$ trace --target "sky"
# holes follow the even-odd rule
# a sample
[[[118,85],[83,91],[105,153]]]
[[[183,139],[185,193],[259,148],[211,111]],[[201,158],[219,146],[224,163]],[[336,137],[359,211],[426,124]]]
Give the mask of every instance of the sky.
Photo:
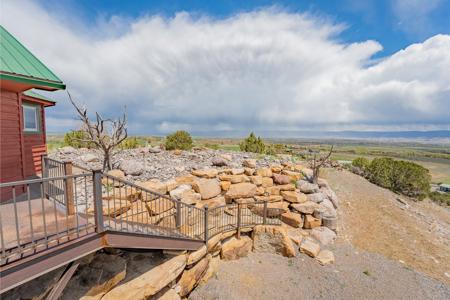
[[[450,0],[372,0],[236,1],[82,1],[54,0],[41,1],[1,0],[0,23],[17,38],[63,80],[75,101],[92,112],[97,111],[106,117],[119,116],[123,110],[127,111],[130,134],[150,134],[163,135],[183,128],[196,135],[219,136],[243,136],[253,131],[264,136],[292,136],[304,131],[339,131],[343,130],[374,131],[450,130]],[[47,131],[63,132],[80,126],[65,91],[46,94],[59,101],[56,106],[47,110]]]

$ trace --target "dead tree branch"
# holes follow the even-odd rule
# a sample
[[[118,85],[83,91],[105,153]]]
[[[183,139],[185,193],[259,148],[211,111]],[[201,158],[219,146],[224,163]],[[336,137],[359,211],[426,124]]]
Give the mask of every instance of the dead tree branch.
[[[317,153],[314,153],[312,165],[313,173],[313,179],[312,177],[313,183],[317,184],[321,167],[322,167],[331,156],[333,152],[334,145],[332,145],[329,152],[326,156],[317,158]]]
[[[95,114],[95,121],[91,121],[88,115],[86,107],[81,107],[76,104],[67,90],[67,92],[71,103],[77,111],[79,119],[82,121],[84,130],[86,134],[86,139],[77,139],[81,141],[94,144],[96,148],[102,151],[104,157],[103,164],[103,171],[112,169],[111,159],[114,154],[113,152],[116,147],[127,138],[128,135],[126,126],[127,120],[126,111],[124,111],[123,115],[117,119],[104,119],[97,111]]]

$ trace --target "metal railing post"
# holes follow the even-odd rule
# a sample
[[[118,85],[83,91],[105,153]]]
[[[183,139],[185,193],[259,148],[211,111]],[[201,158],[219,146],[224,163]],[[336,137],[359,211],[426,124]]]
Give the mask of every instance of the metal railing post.
[[[67,178],[65,181],[65,190],[66,204],[67,214],[70,215],[74,215],[75,211],[74,206],[74,199],[73,182],[73,178]],[[71,175],[73,174],[72,167],[72,162],[64,162],[64,175]]]
[[[181,203],[182,202],[178,201],[176,203],[176,227],[177,229],[180,228],[181,224]]]
[[[96,232],[100,233],[104,231],[103,220],[103,215],[102,194],[102,182],[101,184],[102,171],[100,170],[94,170],[93,173],[93,190],[94,210],[95,218]]]
[[[263,216],[263,224],[266,225],[267,223],[267,201],[264,201]]]
[[[238,206],[237,221],[237,239],[240,239],[241,229],[241,204],[239,203],[236,205]]]
[[[42,154],[41,157],[41,177],[44,178],[48,178],[48,169],[47,162],[46,157],[47,159],[47,154]],[[49,198],[48,191],[48,187],[49,183],[48,182],[44,182],[43,185],[43,192],[44,196],[48,199]]]
[[[209,214],[209,210],[207,205],[205,205],[204,208],[204,235],[205,243],[207,243],[209,238],[209,232],[208,234],[209,227],[208,222],[209,224],[209,217],[208,219]]]

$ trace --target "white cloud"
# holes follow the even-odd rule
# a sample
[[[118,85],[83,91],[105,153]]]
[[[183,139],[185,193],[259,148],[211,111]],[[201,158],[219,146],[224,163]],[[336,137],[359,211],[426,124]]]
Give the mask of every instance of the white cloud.
[[[125,104],[129,113],[130,129],[137,133],[164,133],[179,128],[201,133],[296,130],[308,128],[323,129],[380,128],[450,128],[450,104],[450,35],[436,35],[423,43],[413,45],[371,66],[371,57],[383,47],[375,41],[346,44],[338,40],[339,33],[344,29],[343,25],[330,23],[306,14],[296,14],[270,9],[240,14],[226,19],[194,18],[185,12],[168,19],[158,16],[148,16],[133,20],[112,18],[112,23],[118,25],[120,33],[113,34],[104,21],[90,31],[64,22],[60,11],[57,18],[32,2],[4,1],[3,6],[2,23],[66,82],[74,98],[107,115],[118,115]],[[61,101],[49,114],[53,119],[66,119],[74,114],[64,94],[60,94]],[[51,131],[67,129],[52,127]]]

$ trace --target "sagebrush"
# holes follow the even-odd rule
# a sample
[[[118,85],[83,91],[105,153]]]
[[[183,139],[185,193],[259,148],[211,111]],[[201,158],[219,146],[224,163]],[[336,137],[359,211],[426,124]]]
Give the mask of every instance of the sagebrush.
[[[166,137],[165,146],[166,150],[189,150],[191,149],[193,145],[193,141],[191,136],[188,132],[184,131],[176,131],[175,133],[171,134]]]

